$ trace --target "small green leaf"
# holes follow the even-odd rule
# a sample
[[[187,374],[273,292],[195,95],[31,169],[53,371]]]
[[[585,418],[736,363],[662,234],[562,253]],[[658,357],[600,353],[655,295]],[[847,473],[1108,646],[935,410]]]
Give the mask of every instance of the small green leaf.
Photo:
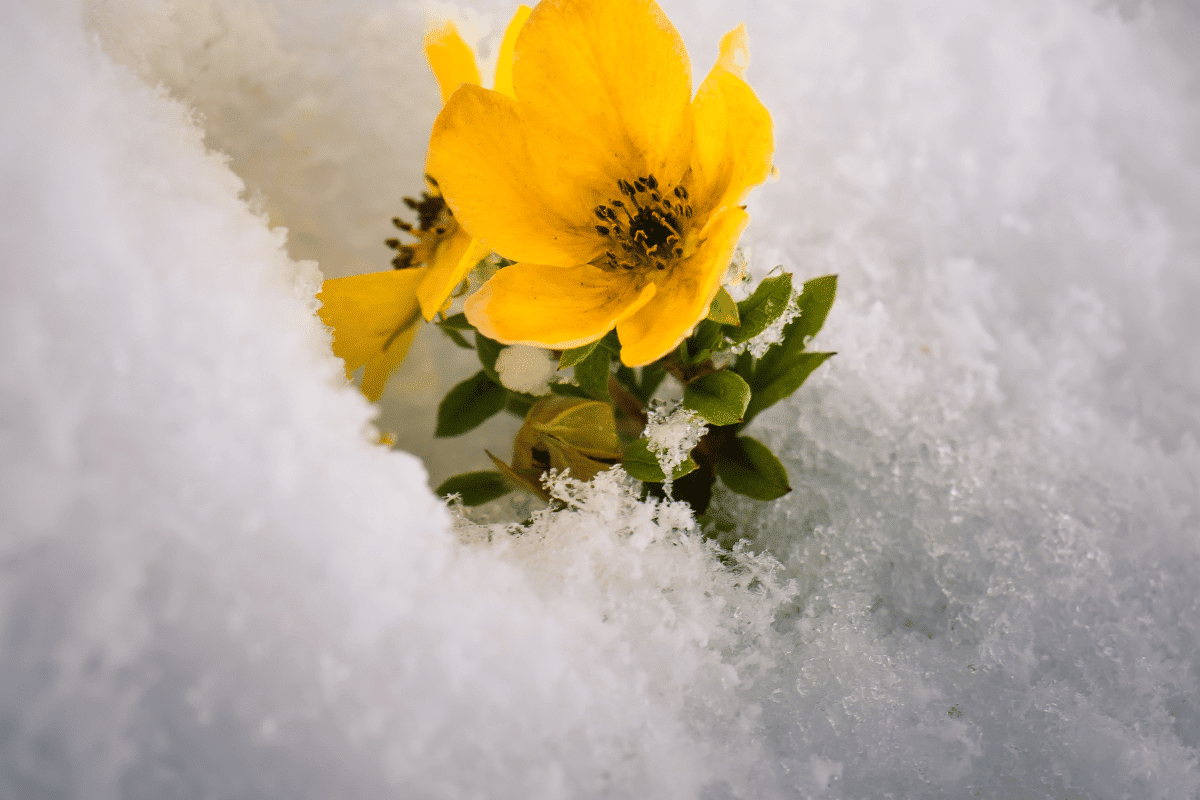
[[[608,380],[611,369],[612,354],[606,347],[597,347],[585,359],[575,365],[574,372],[576,383],[592,397],[607,402],[611,402],[608,390]]]
[[[587,399],[593,399],[591,395],[581,388],[572,384],[564,383],[551,383],[550,386],[552,394],[565,397],[571,397]]]
[[[785,467],[765,445],[748,436],[740,436],[730,440],[722,450],[717,463],[717,474],[730,490],[761,501],[768,501],[776,499],[791,491]]]
[[[473,429],[503,409],[506,403],[508,392],[502,386],[490,379],[485,371],[481,371],[470,378],[453,387],[438,407],[435,436],[441,438],[457,436]]]
[[[465,349],[475,349],[474,345],[468,342],[459,330],[445,325],[439,325],[441,331],[445,334],[459,347]]]
[[[735,327],[740,325],[740,319],[738,306],[724,287],[720,287],[710,306],[707,318],[715,322]]]
[[[710,357],[713,350],[724,344],[722,340],[723,325],[710,319],[704,319],[699,323],[694,334],[685,340],[686,347],[687,363],[696,364],[704,361]]]
[[[477,332],[475,336],[475,344],[478,356],[482,366],[488,377],[497,384],[501,384],[495,365],[500,353],[506,346]]]
[[[505,409],[510,413],[522,419],[526,417],[536,398],[529,395],[509,390],[506,401]]]
[[[468,321],[464,313],[457,313],[446,318],[438,323],[441,327],[456,330],[475,330],[474,326]]]
[[[586,359],[596,349],[599,344],[599,339],[589,344],[567,350],[563,352],[558,365],[558,369],[560,370],[572,367]]]
[[[636,479],[648,482],[664,482],[666,477],[659,463],[657,456],[649,449],[647,440],[643,437],[632,442],[626,447],[621,463],[627,473]],[[689,457],[674,469],[672,479],[675,480],[684,476],[697,469],[698,465]]]
[[[599,345],[607,350],[613,355],[619,357],[621,347],[619,338],[615,328],[609,331],[606,335],[599,340]]]
[[[719,426],[735,424],[741,421],[751,398],[751,389],[747,382],[733,371],[721,370],[691,381],[685,388],[683,406],[697,413],[711,424]]]
[[[786,337],[799,336],[803,347],[808,338],[816,334],[823,325],[836,296],[837,282],[837,275],[828,275],[807,281],[803,286],[802,292],[797,299],[797,305],[801,316],[789,323]]]
[[[811,353],[803,352],[787,354],[782,346],[769,350],[760,361],[754,375],[753,393],[743,418],[748,422],[762,411],[795,392],[815,369],[835,353],[830,352],[820,353]]]
[[[755,360],[751,353],[747,350],[739,354],[732,368],[734,372],[744,379],[749,384],[753,385],[753,377],[755,369]]]
[[[467,506],[478,506],[509,493],[512,489],[508,482],[500,472],[489,470],[456,475],[443,482],[434,492],[443,497],[453,494],[459,495],[463,504]]]
[[[736,343],[745,342],[761,333],[785,311],[791,298],[792,286],[792,277],[790,273],[764,279],[751,295],[737,304],[738,312],[741,322],[740,327],[726,327],[723,332],[729,340]]]

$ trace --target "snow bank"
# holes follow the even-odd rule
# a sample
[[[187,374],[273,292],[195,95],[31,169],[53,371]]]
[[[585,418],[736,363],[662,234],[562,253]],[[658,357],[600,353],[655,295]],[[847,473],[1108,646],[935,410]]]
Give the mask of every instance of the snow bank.
[[[802,278],[837,271],[843,288],[820,345],[840,352],[794,399],[763,415],[756,430],[784,453],[796,491],[774,505],[718,500],[726,544],[746,534],[752,546],[721,559],[676,506],[638,504],[618,477],[558,489],[571,503],[514,536],[498,527],[457,522],[430,494],[418,459],[373,445],[372,408],[345,386],[311,305],[319,277],[386,266],[388,220],[414,190],[438,93],[418,54],[423,10],[405,3],[114,0],[0,8],[0,97],[9,113],[0,127],[0,303],[0,797],[1200,797],[1200,592],[1197,585],[1200,479],[1200,335],[1190,307],[1200,298],[1200,146],[1193,43],[1200,24],[1188,6],[1098,7],[1072,0],[665,4],[704,70],[720,33],[744,18],[751,32],[751,81],[775,114],[781,179],[752,196],[751,268],[761,275],[779,262]],[[472,369],[450,343],[425,334],[385,397],[381,419],[437,478],[473,467],[483,445],[503,451],[510,429],[497,422],[480,439],[442,444],[429,439],[435,399]],[[487,47],[511,8],[488,1],[461,15]]]

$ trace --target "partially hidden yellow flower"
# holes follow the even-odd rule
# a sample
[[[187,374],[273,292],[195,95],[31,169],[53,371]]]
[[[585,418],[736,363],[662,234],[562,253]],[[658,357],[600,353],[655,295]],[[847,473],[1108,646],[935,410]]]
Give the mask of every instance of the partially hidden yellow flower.
[[[451,295],[472,267],[492,251],[461,228],[442,198],[436,179],[428,175],[431,185],[420,201],[405,199],[418,216],[417,226],[396,220],[396,225],[416,239],[412,245],[389,239],[388,244],[399,251],[393,270],[326,280],[318,297],[323,303],[319,317],[333,329],[333,352],[345,361],[347,377],[363,366],[362,392],[371,400],[378,400],[391,373],[403,360],[423,319],[430,320],[447,306]],[[481,84],[476,58],[453,24],[448,21],[427,33],[423,46],[445,101],[462,83]],[[528,18],[532,9],[522,5],[510,22],[499,52],[494,86],[511,96],[513,52],[518,31]]]
[[[484,335],[502,342],[565,349],[593,342],[615,327],[622,345],[621,360],[630,367],[648,364],[671,351],[705,315],[720,285],[748,216],[741,204],[748,191],[772,172],[773,137],[770,115],[743,79],[748,57],[744,25],[723,36],[718,60],[693,98],[689,61],[681,38],[654,0],[542,0],[516,37],[511,96],[465,82],[447,101],[433,129],[428,163],[459,223],[491,250],[517,262],[499,271],[466,304],[467,317]]]

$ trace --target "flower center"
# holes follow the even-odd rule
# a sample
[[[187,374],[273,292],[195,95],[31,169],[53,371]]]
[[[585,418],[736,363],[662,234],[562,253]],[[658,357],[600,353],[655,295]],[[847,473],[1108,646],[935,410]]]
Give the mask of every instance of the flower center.
[[[436,250],[442,241],[455,233],[458,224],[440,192],[437,183],[431,176],[425,175],[433,192],[423,192],[420,201],[409,197],[403,198],[404,203],[412,210],[417,212],[418,222],[416,226],[398,218],[393,218],[392,222],[398,229],[415,237],[417,241],[410,245],[403,244],[397,239],[387,239],[384,244],[399,252],[392,262],[394,269],[402,269],[421,266],[432,263]]]
[[[681,184],[669,192],[663,190],[654,176],[650,175],[631,182],[621,179],[617,182],[620,193],[627,199],[614,199],[595,208],[593,213],[602,221],[594,229],[609,242],[605,254],[592,263],[596,266],[612,270],[622,269],[665,270],[670,261],[684,256],[683,225],[692,215],[688,192]]]

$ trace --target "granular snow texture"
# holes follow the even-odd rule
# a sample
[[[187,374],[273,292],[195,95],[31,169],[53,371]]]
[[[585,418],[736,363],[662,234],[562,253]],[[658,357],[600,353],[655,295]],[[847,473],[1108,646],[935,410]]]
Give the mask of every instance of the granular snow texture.
[[[345,380],[313,309],[320,278],[387,268],[390,220],[421,187],[423,151],[439,98],[419,49],[427,18],[450,13],[490,53],[513,6],[493,0],[458,7],[368,0],[52,0],[0,5],[0,389],[0,798],[1200,798],[1200,512],[1200,330],[1192,308],[1200,299],[1200,16],[1186,1],[1139,4],[1052,0],[801,0],[793,3],[663,2],[689,45],[697,83],[725,31],[744,19],[751,38],[750,82],[774,114],[780,179],[750,195],[749,268],[760,277],[780,263],[800,280],[837,272],[841,293],[816,346],[839,352],[795,397],[759,417],[751,431],[782,454],[796,491],[771,505],[719,494],[712,512],[730,554],[700,536],[682,506],[639,501],[620,473],[555,486],[566,508],[539,512],[522,534],[456,517],[426,487],[456,472],[487,467],[483,447],[506,453],[516,420],[496,418],[472,437],[431,439],[437,399],[479,367],[435,331],[424,331],[375,412]],[[378,425],[414,456],[377,446]]]

